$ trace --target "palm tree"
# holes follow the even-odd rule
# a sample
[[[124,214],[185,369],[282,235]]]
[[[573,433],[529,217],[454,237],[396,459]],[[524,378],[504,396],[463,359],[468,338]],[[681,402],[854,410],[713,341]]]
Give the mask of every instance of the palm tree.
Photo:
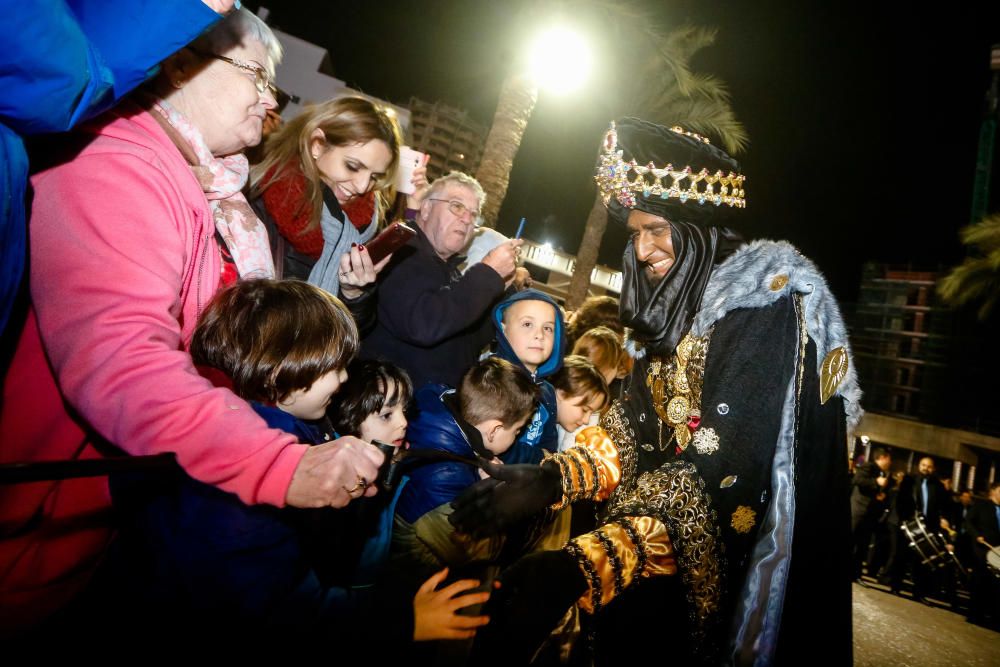
[[[669,126],[680,125],[689,130],[720,139],[727,152],[738,155],[750,141],[745,129],[735,116],[725,84],[714,76],[691,72],[688,63],[695,53],[714,43],[717,31],[701,27],[687,26],[665,34],[647,23],[643,36],[651,48],[638,51],[646,55],[641,69],[647,76],[624,77],[617,91],[620,108],[614,116],[635,115]],[[575,309],[586,299],[590,284],[590,278],[607,224],[607,210],[596,192],[594,203],[586,223],[566,301],[567,308]],[[634,20],[640,25],[644,23],[642,15],[636,12]]]
[[[960,232],[960,238],[969,250],[969,256],[938,282],[937,290],[946,303],[957,306],[961,306],[979,303],[977,314],[980,320],[987,320],[1000,297],[1000,214],[992,214],[973,224],[964,227]]]
[[[521,72],[507,77],[503,84],[493,123],[485,143],[482,157],[475,176],[486,192],[486,199],[482,211],[483,225],[495,228],[498,215],[507,191],[514,158],[520,145],[526,127],[538,97],[538,87]]]

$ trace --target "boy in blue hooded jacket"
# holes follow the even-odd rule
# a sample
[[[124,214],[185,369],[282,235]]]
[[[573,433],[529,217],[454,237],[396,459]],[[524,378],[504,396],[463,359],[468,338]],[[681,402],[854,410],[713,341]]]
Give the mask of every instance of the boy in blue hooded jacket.
[[[566,345],[561,309],[550,296],[537,290],[529,289],[515,293],[497,305],[492,315],[497,332],[497,356],[526,369],[542,393],[536,410],[516,441],[519,446],[512,447],[502,459],[507,464],[542,462],[544,451],[558,452],[557,413],[557,400],[554,387],[546,380],[561,368]]]

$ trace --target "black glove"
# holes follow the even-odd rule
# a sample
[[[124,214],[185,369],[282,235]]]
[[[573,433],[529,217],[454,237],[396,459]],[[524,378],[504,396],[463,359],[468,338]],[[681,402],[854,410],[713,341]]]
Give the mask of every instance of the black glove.
[[[489,616],[491,622],[478,630],[469,665],[527,665],[535,653],[566,613],[587,589],[587,582],[576,560],[564,550],[531,553],[518,560],[499,577],[500,587],[492,593],[483,613]]]
[[[485,463],[482,468],[492,477],[473,484],[451,503],[454,511],[449,517],[449,522],[457,529],[478,539],[501,533],[517,522],[534,514],[559,501],[562,495],[562,478],[558,463],[547,462],[541,465],[522,464],[504,465]]]

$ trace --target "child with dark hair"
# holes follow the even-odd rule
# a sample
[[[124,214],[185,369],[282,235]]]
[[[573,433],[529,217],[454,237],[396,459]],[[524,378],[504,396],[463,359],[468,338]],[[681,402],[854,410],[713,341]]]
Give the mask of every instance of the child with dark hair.
[[[348,379],[342,386],[328,413],[339,433],[354,435],[367,442],[388,444],[404,448],[408,423],[405,413],[412,399],[413,391],[411,380],[406,372],[393,364],[379,360],[355,360],[348,369]],[[373,585],[379,578],[389,552],[395,508],[402,490],[408,480],[404,478],[392,494],[383,494],[359,503],[352,542],[358,546],[348,557],[356,563],[350,585],[355,588]],[[336,565],[343,570],[343,563]]]
[[[333,396],[348,376],[345,369],[359,348],[358,333],[352,317],[341,302],[327,292],[301,281],[254,280],[239,283],[220,292],[202,314],[192,339],[191,354],[196,365],[216,371],[231,382],[234,392],[250,402],[255,411],[271,426],[296,435],[306,444],[318,444],[332,438],[335,432],[324,416]]]
[[[131,611],[164,620],[168,627],[198,633],[217,632],[220,628],[290,632],[316,627],[346,638],[380,637],[404,646],[408,639],[436,639],[466,636],[486,620],[455,615],[458,593],[479,585],[475,580],[450,590],[435,591],[444,573],[424,583],[417,595],[396,606],[324,577],[323,561],[336,549],[338,536],[321,532],[337,525],[342,509],[301,510],[244,504],[239,498],[191,478],[177,467],[168,474],[133,474],[112,476],[111,488],[122,526],[120,542],[121,569],[132,577],[122,582]],[[351,315],[337,299],[317,287],[298,281],[253,280],[240,282],[221,291],[201,315],[190,349],[196,363],[222,374],[270,426],[295,434],[305,444],[319,444],[338,436],[325,416],[332,397],[348,377],[345,368],[358,349],[358,334]],[[342,488],[350,501],[375,494],[374,480],[383,457],[374,447],[355,438],[344,438],[344,447],[332,455],[368,456],[369,466],[357,470],[357,485]],[[483,602],[482,594],[461,596],[462,606]]]
[[[557,400],[557,420],[560,436],[560,451],[574,445],[576,434],[584,428],[597,424],[597,415],[610,401],[610,393],[607,383],[595,364],[585,357],[577,355],[569,355],[563,361],[563,366],[551,379],[551,383],[555,387]]]
[[[450,460],[441,460],[410,468],[408,481],[397,504],[393,540],[393,558],[407,562],[407,568],[416,572],[427,572],[445,566],[453,567],[493,561],[503,545],[503,537],[479,541],[455,533],[448,520],[451,510],[450,504],[462,491],[484,478],[476,462],[494,461],[512,447],[518,434],[534,413],[540,390],[525,371],[502,359],[493,356],[479,362],[466,372],[457,390],[438,384],[427,384],[417,392],[416,403],[419,411],[409,430],[410,447],[414,450],[436,450],[467,459],[468,463]]]
[[[368,442],[378,441],[396,446],[403,446],[408,423],[405,414],[413,395],[413,388],[409,376],[404,370],[393,364],[378,360],[357,360],[348,368],[348,380],[342,386],[331,411],[331,416],[338,432],[357,436]]]

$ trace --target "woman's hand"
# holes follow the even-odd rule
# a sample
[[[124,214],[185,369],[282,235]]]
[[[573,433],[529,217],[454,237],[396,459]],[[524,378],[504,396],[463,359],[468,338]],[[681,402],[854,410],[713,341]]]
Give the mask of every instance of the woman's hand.
[[[351,250],[341,256],[340,265],[340,294],[347,299],[356,299],[364,293],[364,287],[375,282],[378,273],[384,268],[391,258],[391,253],[377,264],[373,264],[367,248],[362,245],[352,245]]]
[[[460,609],[485,602],[489,599],[490,592],[465,593],[481,585],[478,580],[460,580],[440,590],[435,589],[446,577],[449,569],[445,568],[432,576],[423,583],[414,598],[414,641],[444,639],[462,639],[474,637],[477,628],[485,625],[490,621],[488,616],[466,616],[455,613]]]
[[[407,195],[407,209],[418,209],[426,195],[429,185],[426,175],[427,169],[425,164],[415,168],[412,175],[411,182],[415,189],[412,194]]]
[[[377,490],[374,484],[385,456],[375,447],[353,436],[346,436],[331,442],[308,447],[295,470],[286,495],[286,503],[292,507],[311,508],[330,506],[337,508],[344,507],[351,501],[364,496],[374,496]]]

